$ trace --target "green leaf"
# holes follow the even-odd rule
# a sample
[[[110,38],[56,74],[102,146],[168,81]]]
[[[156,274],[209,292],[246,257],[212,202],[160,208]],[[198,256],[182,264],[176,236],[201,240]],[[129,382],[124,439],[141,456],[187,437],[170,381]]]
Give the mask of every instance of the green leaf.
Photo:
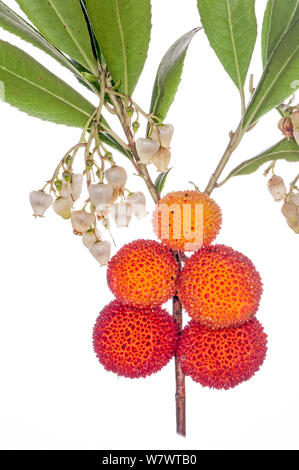
[[[160,173],[155,182],[155,186],[159,194],[162,192],[165,186],[168,175],[171,170],[171,168],[166,171]]]
[[[79,1],[69,0],[17,0],[17,2],[30,20],[38,29],[44,37],[48,39],[53,45],[81,64],[97,75],[97,67],[87,26]]]
[[[83,128],[88,118],[94,112],[94,106],[67,84],[49,71],[30,56],[21,50],[4,41],[0,41],[0,80],[4,85],[4,101],[24,112],[41,119],[70,126]]]
[[[88,15],[87,9],[86,0],[78,0],[80,3],[81,8],[83,12],[84,16],[87,26],[91,42],[93,53],[94,56],[99,64],[103,63],[102,59],[102,55],[100,50],[99,45],[95,37],[94,33],[89,16]]]
[[[121,80],[120,91],[131,96],[134,90],[145,63],[150,39],[151,25],[151,0],[86,0],[87,8],[94,32],[109,70],[115,83]]]
[[[108,145],[114,149],[118,151],[125,156],[130,159],[132,159],[133,158],[131,153],[124,150],[115,139],[104,131],[100,131],[102,132],[99,132],[99,137],[102,142]]]
[[[59,62],[59,63],[67,68],[78,77],[82,78],[80,73],[64,55],[47,41],[41,34],[22,18],[9,8],[0,0],[0,27],[28,42],[48,54]]]
[[[196,28],[183,36],[174,43],[166,53],[161,62],[158,69],[153,90],[150,112],[162,120],[164,120],[174,99],[180,83],[185,59],[188,48],[191,41],[200,28]]]
[[[245,114],[243,122],[243,128],[246,129],[257,121],[262,116],[279,105],[299,88],[299,20],[297,20],[281,41],[273,53],[265,68],[264,72]]]
[[[283,37],[299,18],[299,0],[268,0],[264,18],[262,34],[262,53],[263,65],[265,66],[271,55]]]
[[[257,36],[257,25],[255,13],[255,0],[197,0],[201,21],[211,46],[214,50],[220,61],[231,78],[239,90],[242,91],[244,86]]]
[[[275,145],[264,152],[255,157],[243,162],[232,171],[225,180],[226,181],[233,176],[246,175],[250,174],[256,171],[260,166],[269,161],[273,161],[283,159],[289,162],[299,162],[299,147],[294,138],[289,141],[287,139],[283,139]]]

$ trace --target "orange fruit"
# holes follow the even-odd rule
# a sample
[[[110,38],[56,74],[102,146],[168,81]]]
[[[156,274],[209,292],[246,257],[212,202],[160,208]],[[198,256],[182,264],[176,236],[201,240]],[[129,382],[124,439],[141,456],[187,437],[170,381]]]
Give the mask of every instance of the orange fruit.
[[[210,198],[207,194],[196,191],[176,191],[168,194],[159,201],[153,215],[153,222],[155,233],[162,242],[175,251],[194,251],[204,246],[210,245],[216,237],[220,229],[222,221],[221,210],[214,200]]]
[[[114,257],[109,262],[107,273],[107,279],[109,287],[119,301],[125,304],[132,305],[138,307],[150,307],[162,305],[174,295],[179,268],[178,264],[170,250],[160,243],[152,240],[136,240],[122,247]]]

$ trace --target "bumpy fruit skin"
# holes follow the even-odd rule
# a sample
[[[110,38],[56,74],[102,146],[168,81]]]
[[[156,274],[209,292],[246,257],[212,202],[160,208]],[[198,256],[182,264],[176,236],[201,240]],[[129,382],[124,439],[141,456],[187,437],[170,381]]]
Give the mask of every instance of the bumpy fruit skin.
[[[113,301],[101,312],[94,327],[93,336],[94,350],[100,362],[107,371],[111,371],[125,377],[132,378],[146,377],[162,369],[174,355],[177,348],[178,338],[178,328],[176,323],[166,311],[160,308],[146,309],[140,309],[124,305],[117,301]]]
[[[156,234],[161,241],[172,249],[178,251],[194,251],[204,246],[210,245],[216,237],[221,227],[222,221],[221,210],[214,200],[210,198],[207,194],[196,191],[176,191],[168,194],[159,201],[154,212],[153,219],[153,225]],[[202,208],[202,218],[201,215],[200,208]]]
[[[215,329],[241,325],[254,315],[258,309],[262,291],[262,284],[260,276],[253,264],[247,257],[229,247],[222,245],[215,245],[203,248],[195,253],[187,260],[178,280],[178,295],[184,307],[192,318],[202,324]]]
[[[178,264],[169,249],[163,245],[153,240],[136,240],[122,247],[109,263],[107,273],[107,279],[109,287],[117,299],[123,303],[141,308],[158,306],[164,303],[174,295],[176,282],[179,270]]]
[[[217,389],[227,389],[232,388],[244,381],[248,380],[257,372],[264,361],[267,349],[267,337],[260,323],[255,319],[251,319],[245,324],[235,328],[228,328],[220,330],[212,330],[199,324],[192,319],[181,334],[178,350],[178,357],[183,372],[194,380],[204,386]]]

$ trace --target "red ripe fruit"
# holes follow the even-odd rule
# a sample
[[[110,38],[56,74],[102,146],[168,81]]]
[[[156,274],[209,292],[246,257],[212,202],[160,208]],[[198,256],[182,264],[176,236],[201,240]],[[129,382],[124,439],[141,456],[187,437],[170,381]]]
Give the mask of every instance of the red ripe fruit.
[[[260,276],[253,264],[247,257],[229,247],[222,245],[214,245],[198,251],[187,260],[178,280],[178,295],[184,307],[193,319],[211,328],[223,328],[241,325],[256,313],[262,292],[262,284]]]
[[[235,387],[242,382],[250,379],[259,369],[265,359],[267,348],[267,337],[260,323],[255,319],[251,319],[246,323],[236,328],[227,328],[220,330],[212,330],[203,326],[192,320],[183,331],[180,340],[178,350],[178,356],[181,367],[184,373],[192,378],[193,380],[211,388],[222,389],[227,389]]]
[[[169,249],[163,245],[155,241],[149,240],[137,240],[123,246],[111,260],[108,266],[107,275],[108,284],[115,297],[124,304],[132,305],[140,308],[158,306],[163,304],[174,295],[176,282],[179,270],[178,264]]]
[[[126,306],[117,301],[113,301],[102,310],[94,326],[93,337],[94,350],[100,362],[107,371],[111,371],[121,376],[132,378],[146,377],[162,369],[174,355],[177,347],[178,337],[178,330],[176,322],[166,311],[160,308],[142,309]]]

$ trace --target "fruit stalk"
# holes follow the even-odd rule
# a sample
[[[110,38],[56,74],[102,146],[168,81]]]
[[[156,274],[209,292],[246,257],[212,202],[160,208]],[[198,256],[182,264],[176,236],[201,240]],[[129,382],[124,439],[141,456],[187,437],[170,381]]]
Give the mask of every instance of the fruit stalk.
[[[107,90],[113,104],[115,112],[117,115],[127,139],[129,147],[133,157],[132,162],[135,168],[143,179],[150,193],[152,198],[157,205],[160,199],[160,195],[150,176],[146,166],[141,163],[138,154],[136,147],[134,135],[131,129],[131,125],[130,120],[122,105],[122,102],[107,88]],[[185,437],[186,435],[186,423],[185,400],[185,376],[180,367],[177,356],[175,356],[175,367],[176,389],[175,400],[176,398],[176,421],[177,433]],[[174,295],[173,300],[173,317],[178,325],[179,335],[181,334],[183,327],[182,305],[178,297]],[[181,269],[181,261],[178,253],[173,252],[174,257],[177,259]],[[111,85],[110,81],[107,85]]]
[[[175,395],[176,407],[176,430],[178,434],[184,437],[186,436],[186,403],[185,380],[185,376],[181,368],[176,353],[175,358],[175,371],[176,391]],[[182,305],[177,295],[173,296],[173,317],[177,323],[179,334],[180,335],[183,329],[183,322]],[[160,197],[156,188],[152,182],[148,173],[146,166],[142,165],[139,165],[144,180],[154,201],[157,203],[159,201]],[[175,252],[173,253],[177,260],[181,270],[181,262],[179,254]]]
[[[176,407],[176,430],[178,434],[184,437],[186,436],[186,405],[185,380],[185,376],[181,368],[176,353],[175,358],[175,371],[176,391],[175,395]],[[179,334],[180,335],[183,329],[183,322],[182,305],[177,295],[173,296],[173,317],[177,323]],[[140,170],[143,174],[143,178],[153,199],[156,203],[159,201],[160,197],[155,186],[153,184],[148,173],[146,166],[140,165]],[[181,261],[178,253],[172,252],[178,261],[180,267],[181,269]]]
[[[185,382],[185,376],[181,368],[176,353],[175,358],[175,366],[176,388],[175,401],[176,399],[176,427],[178,435],[186,436],[186,405]],[[173,316],[177,324],[179,330],[179,334],[181,334],[183,328],[182,305],[177,295],[173,296]],[[178,253],[176,257],[178,261],[181,269],[181,263],[180,258]]]

